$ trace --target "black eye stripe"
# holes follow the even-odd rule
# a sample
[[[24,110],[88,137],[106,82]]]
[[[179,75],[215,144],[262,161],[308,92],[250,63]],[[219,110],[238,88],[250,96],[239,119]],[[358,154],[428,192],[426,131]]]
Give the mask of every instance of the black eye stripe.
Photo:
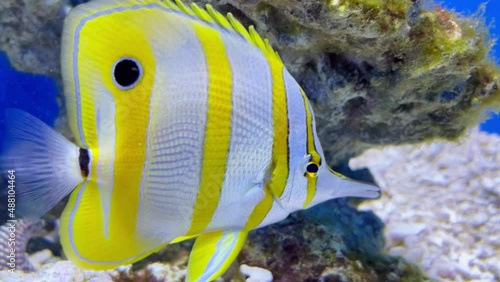
[[[114,65],[113,74],[113,78],[117,86],[122,89],[125,90],[132,88],[140,80],[142,73],[142,68],[139,63],[139,62],[133,59],[125,58],[120,60]]]
[[[83,177],[87,177],[89,173],[89,168],[90,156],[89,158],[88,150],[81,148],[79,150],[79,163],[81,171]]]

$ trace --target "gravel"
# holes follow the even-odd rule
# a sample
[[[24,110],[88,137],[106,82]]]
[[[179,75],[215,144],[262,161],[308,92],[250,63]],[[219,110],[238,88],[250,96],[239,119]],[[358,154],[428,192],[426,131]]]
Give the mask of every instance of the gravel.
[[[373,211],[385,222],[386,249],[391,254],[403,257],[421,266],[430,277],[442,281],[500,281],[500,136],[486,133],[474,129],[457,142],[435,142],[431,144],[395,146],[369,150],[349,163],[352,169],[368,167],[383,190],[381,199],[364,202],[359,208]]]

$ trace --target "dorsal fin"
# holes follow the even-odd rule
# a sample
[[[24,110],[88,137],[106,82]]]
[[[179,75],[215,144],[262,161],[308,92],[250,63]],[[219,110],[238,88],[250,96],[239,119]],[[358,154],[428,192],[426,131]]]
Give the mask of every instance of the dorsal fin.
[[[231,13],[227,13],[227,17],[217,11],[209,4],[206,5],[206,9],[202,9],[197,4],[193,3],[188,7],[179,0],[164,0],[160,2],[165,4],[168,8],[182,12],[187,15],[194,17],[211,24],[215,24],[226,30],[234,32],[240,35],[250,43],[259,49],[269,58],[273,58],[278,60],[281,62],[279,55],[272,47],[267,39],[263,39],[257,32],[253,26],[250,26],[247,30]]]

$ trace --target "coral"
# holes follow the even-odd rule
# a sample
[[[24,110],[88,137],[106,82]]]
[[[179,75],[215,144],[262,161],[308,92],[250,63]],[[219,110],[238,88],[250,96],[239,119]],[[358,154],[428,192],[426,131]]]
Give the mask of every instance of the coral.
[[[62,28],[62,23],[65,15],[63,7],[68,2],[64,0],[36,1],[26,0],[9,0],[0,2],[0,50],[6,52],[12,65],[17,69],[21,71],[29,72],[48,75],[55,77],[60,77],[60,60],[59,56],[60,48],[60,39]]]
[[[425,281],[426,279],[419,269],[400,259],[382,254],[383,243],[379,227],[372,227],[378,225],[368,222],[374,219],[373,215],[367,213],[356,216],[365,220],[353,220],[353,208],[339,208],[335,205],[322,205],[313,212],[300,212],[294,214],[284,221],[271,226],[256,230],[250,233],[247,244],[238,258],[239,263],[265,268],[272,272],[275,281]],[[375,240],[381,244],[369,247],[371,258],[367,259],[366,253],[356,255],[354,251],[366,248],[368,241],[371,245]],[[343,221],[343,230],[331,223],[332,221]],[[347,237],[341,232],[350,233]]]
[[[35,268],[27,257],[28,245],[30,239],[47,235],[51,231],[53,231],[55,227],[54,222],[42,220],[18,220],[14,222],[8,222],[1,226],[0,227],[0,270],[5,269],[12,269],[25,271],[27,272],[36,270]],[[12,255],[15,257],[11,267],[9,256]],[[16,245],[9,245],[12,241]],[[10,253],[10,249],[14,249],[14,252]]]
[[[353,167],[368,167],[381,187],[383,196],[380,200],[361,203],[360,208],[372,210],[386,223],[385,237],[387,241],[385,249],[389,254],[401,256],[410,261],[421,266],[429,276],[442,281],[499,281],[500,275],[500,136],[488,134],[475,129],[457,143],[451,142],[443,142],[426,145],[391,146],[383,149],[371,149],[350,162]]]
[[[334,207],[331,213],[323,211],[318,219],[304,213],[295,214],[283,222],[251,232],[245,247],[237,259],[240,264],[234,263],[230,270],[216,281],[231,281],[235,282],[248,281],[428,281],[417,268],[398,258],[386,256],[380,253],[372,254],[374,258],[370,261],[361,256],[351,254],[345,255],[349,248],[357,248],[356,244],[363,240],[371,241],[370,237],[375,232],[370,225],[359,231],[353,229],[348,232],[356,233],[351,236],[358,242],[349,247],[344,241],[343,235],[339,235],[335,227],[316,223],[322,216],[329,217],[343,215],[347,226],[367,224],[367,219],[351,223],[352,212]],[[36,272],[18,269],[13,274],[6,270],[0,271],[0,281],[163,281],[182,281],[186,273],[187,260],[192,240],[172,245],[133,265],[121,266],[113,270],[99,271],[84,270],[75,266],[69,261],[57,261],[47,250],[30,255],[30,260],[39,260],[42,265]],[[370,218],[370,213],[366,213],[365,217]],[[382,246],[376,246],[377,251]]]

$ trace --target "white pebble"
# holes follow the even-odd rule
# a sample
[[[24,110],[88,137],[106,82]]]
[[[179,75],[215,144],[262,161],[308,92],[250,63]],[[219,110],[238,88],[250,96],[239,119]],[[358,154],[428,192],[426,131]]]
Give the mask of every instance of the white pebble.
[[[248,282],[272,282],[273,280],[273,276],[271,272],[265,269],[257,267],[252,267],[244,264],[240,266],[240,270],[244,275],[249,277],[245,280]]]
[[[412,262],[417,263],[419,263],[422,259],[425,253],[425,251],[424,247],[418,246],[411,249],[405,254],[405,258]]]
[[[425,229],[425,225],[423,224],[414,223],[412,224],[400,224],[391,229],[387,231],[387,235],[397,239],[404,239],[409,236],[416,235],[418,234]]]

